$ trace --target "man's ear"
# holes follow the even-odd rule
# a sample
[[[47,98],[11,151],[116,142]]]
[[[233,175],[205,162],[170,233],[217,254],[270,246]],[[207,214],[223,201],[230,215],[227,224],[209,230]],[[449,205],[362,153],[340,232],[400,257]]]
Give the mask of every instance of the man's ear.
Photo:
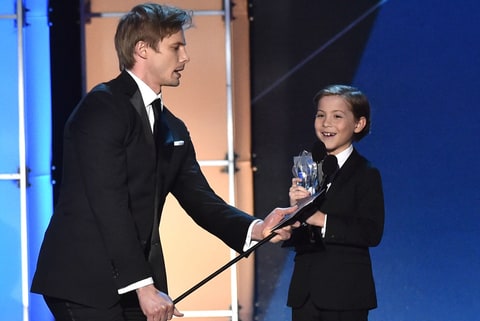
[[[135,54],[141,58],[145,59],[147,55],[147,48],[149,47],[147,43],[143,41],[138,41],[135,45]]]

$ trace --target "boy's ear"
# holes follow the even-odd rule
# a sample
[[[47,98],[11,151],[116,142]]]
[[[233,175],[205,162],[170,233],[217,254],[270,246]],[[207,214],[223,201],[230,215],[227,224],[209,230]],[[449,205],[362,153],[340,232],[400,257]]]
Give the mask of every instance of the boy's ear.
[[[356,122],[354,130],[355,133],[359,133],[365,128],[366,124],[366,118],[364,117],[360,117],[360,119]]]

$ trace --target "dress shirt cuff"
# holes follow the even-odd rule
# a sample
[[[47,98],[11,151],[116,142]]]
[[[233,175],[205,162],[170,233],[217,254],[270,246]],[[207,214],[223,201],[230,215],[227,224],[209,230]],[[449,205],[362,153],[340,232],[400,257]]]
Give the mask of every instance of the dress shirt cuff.
[[[126,287],[119,289],[118,290],[118,294],[124,294],[126,293],[137,289],[154,283],[153,279],[154,278],[150,277],[149,278],[139,281],[129,285]]]
[[[324,224],[321,229],[322,238],[325,238],[327,223],[327,216],[325,213],[324,220]]]
[[[262,221],[260,219],[256,219],[251,223],[247,232],[247,234],[246,239],[244,244],[243,249],[244,252],[248,250],[251,247],[258,243],[257,241],[252,241],[252,233],[254,225]]]

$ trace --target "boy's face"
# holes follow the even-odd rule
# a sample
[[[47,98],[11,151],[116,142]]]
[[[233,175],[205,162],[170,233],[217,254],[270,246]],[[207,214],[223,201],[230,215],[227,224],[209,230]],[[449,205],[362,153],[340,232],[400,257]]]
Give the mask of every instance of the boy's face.
[[[314,125],[317,137],[325,144],[328,154],[336,155],[345,150],[348,146],[352,144],[354,133],[361,132],[365,125],[365,118],[363,117],[358,120],[356,120],[351,109],[344,99],[340,96],[325,96],[320,99],[318,103],[316,116]]]

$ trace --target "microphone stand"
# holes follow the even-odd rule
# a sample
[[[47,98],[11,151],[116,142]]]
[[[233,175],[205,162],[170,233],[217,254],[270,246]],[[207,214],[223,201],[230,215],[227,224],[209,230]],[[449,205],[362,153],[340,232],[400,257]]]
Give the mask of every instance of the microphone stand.
[[[305,219],[312,215],[315,211],[312,211],[313,203],[315,199],[323,197],[325,193],[325,189],[320,192],[304,199],[300,200],[298,204],[298,209],[293,213],[283,218],[277,225],[272,228],[272,232],[266,237],[250,248],[246,251],[235,258],[214,272],[178,297],[173,301],[174,305],[205,284],[235,263],[247,256],[259,247],[269,241],[278,234],[274,231],[284,227],[292,224],[296,221],[300,219]]]
[[[271,234],[266,237],[253,246],[246,251],[229,262],[207,277],[185,292],[175,299],[173,301],[174,305],[179,302],[192,293],[205,284],[225,270],[243,258],[246,257],[259,247],[265,243],[271,240],[271,239],[278,234],[275,232],[271,232]]]

